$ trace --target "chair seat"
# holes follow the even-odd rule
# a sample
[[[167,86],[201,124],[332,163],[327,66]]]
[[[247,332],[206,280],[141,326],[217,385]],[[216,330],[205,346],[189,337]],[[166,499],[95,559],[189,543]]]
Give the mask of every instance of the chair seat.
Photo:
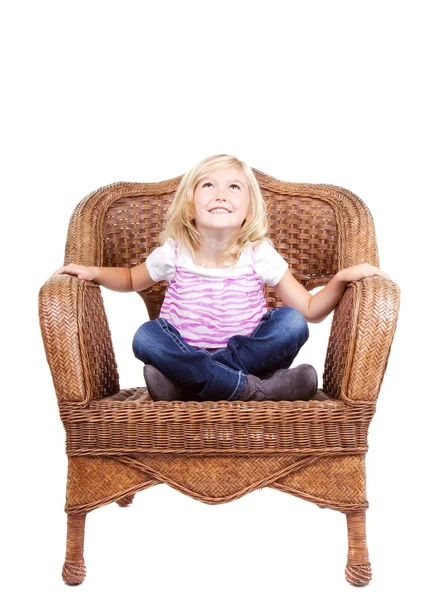
[[[264,454],[287,453],[292,454],[365,453],[367,449],[367,437],[368,427],[375,411],[375,402],[350,406],[341,400],[332,398],[319,389],[312,401],[214,401],[192,402],[176,401],[153,401],[145,388],[131,388],[98,400],[93,400],[87,408],[66,405],[61,408],[61,417],[67,433],[67,455],[72,456],[112,456],[139,452],[150,453],[213,454]]]

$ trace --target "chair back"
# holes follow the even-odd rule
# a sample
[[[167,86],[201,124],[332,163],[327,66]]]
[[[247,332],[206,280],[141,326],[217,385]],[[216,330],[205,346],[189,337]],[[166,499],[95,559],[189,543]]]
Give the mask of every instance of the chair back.
[[[299,184],[280,181],[257,170],[253,169],[266,203],[269,222],[269,236],[278,252],[284,257],[297,280],[309,290],[326,284],[337,271],[351,265],[367,262],[378,266],[378,255],[373,220],[367,207],[359,198],[347,190],[336,186],[320,184]],[[158,238],[164,224],[166,211],[182,178],[177,178],[157,183],[139,183],[119,182],[99,189],[82,200],[73,213],[69,226],[65,257],[65,264],[72,262],[87,265],[119,267],[130,267],[140,264],[159,244]],[[141,293],[151,319],[158,317],[167,284],[162,282]],[[281,305],[273,290],[269,287],[266,292],[269,309]]]

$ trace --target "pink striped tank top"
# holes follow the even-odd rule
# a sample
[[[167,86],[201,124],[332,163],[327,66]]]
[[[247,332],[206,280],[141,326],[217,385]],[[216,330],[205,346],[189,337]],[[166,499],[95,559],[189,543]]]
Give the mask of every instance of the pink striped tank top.
[[[249,335],[256,327],[267,310],[263,282],[254,269],[254,257],[250,266],[250,271],[240,276],[218,279],[194,274],[177,265],[177,247],[176,250],[175,272],[166,292],[160,315],[177,328],[184,340],[191,345],[200,348],[218,348],[225,347],[229,338],[235,335]]]

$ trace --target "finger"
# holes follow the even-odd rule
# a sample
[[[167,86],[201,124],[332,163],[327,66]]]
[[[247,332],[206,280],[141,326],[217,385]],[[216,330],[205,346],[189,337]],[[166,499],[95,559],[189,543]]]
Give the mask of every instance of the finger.
[[[372,276],[377,277],[383,277],[390,280],[391,278],[388,274],[380,270],[379,270]]]
[[[376,268],[376,271],[377,275],[384,276],[382,277],[390,278],[388,274],[382,270],[378,268]]]

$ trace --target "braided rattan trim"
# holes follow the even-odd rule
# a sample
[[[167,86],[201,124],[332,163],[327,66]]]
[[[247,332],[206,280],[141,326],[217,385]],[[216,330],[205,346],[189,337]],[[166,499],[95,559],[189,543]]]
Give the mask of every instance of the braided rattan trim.
[[[62,573],[62,577],[65,583],[72,585],[77,585],[81,584],[84,580],[86,575],[86,568],[83,561],[78,563],[71,563],[65,562],[63,566]]]
[[[135,468],[158,479],[162,483],[168,484],[184,494],[208,504],[218,504],[230,502],[243,496],[255,490],[268,486],[273,482],[289,473],[293,472],[308,466],[316,460],[316,457],[306,457],[297,459],[286,466],[269,475],[250,484],[233,493],[225,493],[219,496],[209,496],[194,490],[187,486],[180,483],[171,477],[160,472],[154,469],[149,465],[138,461],[128,457],[119,457],[118,460],[124,464]],[[220,482],[221,486],[229,489],[228,482],[223,482],[227,475],[218,463],[214,463],[213,476]],[[187,475],[186,469],[180,465],[180,474],[182,471]],[[198,477],[196,470],[195,471],[195,477]]]
[[[288,486],[280,485],[278,482],[269,486],[280,491],[284,492],[313,503],[317,505],[321,508],[326,508],[339,511],[340,512],[348,512],[354,510],[366,510],[369,506],[368,502],[353,504],[338,502],[326,501],[325,499],[305,493],[300,492]]]
[[[81,449],[73,451],[67,451],[68,457],[104,457],[111,456],[120,457],[130,453],[138,453],[143,452],[156,455],[167,455],[167,454],[195,456],[205,454],[209,456],[241,456],[246,454],[250,456],[260,455],[265,456],[272,456],[276,453],[285,452],[298,456],[305,456],[313,453],[318,456],[322,455],[343,454],[350,455],[353,451],[365,454],[368,450],[368,446],[358,444],[351,447],[344,448],[339,446],[333,447],[329,446],[322,448],[294,448],[292,447],[285,449],[281,447],[276,449],[263,448],[249,449],[242,448],[236,449],[232,449],[210,448],[206,447],[194,449],[184,448],[177,449],[169,448],[151,448],[142,446],[122,447],[114,447],[100,448],[95,450],[87,449]]]
[[[370,562],[359,565],[347,565],[345,571],[346,580],[350,583],[355,586],[364,586],[368,584],[372,578],[372,571]]]
[[[120,492],[104,497],[103,500],[95,501],[85,504],[72,506],[66,505],[65,510],[66,513],[71,516],[80,516],[114,502],[121,502],[123,498],[129,498],[139,492],[159,484],[160,482],[156,480],[142,482],[144,483],[125,489]],[[124,505],[127,506],[130,502]]]

